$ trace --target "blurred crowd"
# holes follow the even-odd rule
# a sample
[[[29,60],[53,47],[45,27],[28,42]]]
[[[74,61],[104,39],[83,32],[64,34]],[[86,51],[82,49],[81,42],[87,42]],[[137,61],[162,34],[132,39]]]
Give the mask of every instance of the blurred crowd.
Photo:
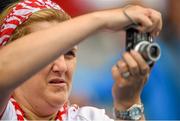
[[[142,0],[138,1],[134,0],[126,0],[126,2],[123,0],[53,0],[56,2],[66,11],[72,16],[77,16],[89,12],[96,10],[113,8],[122,6],[128,2],[133,2],[133,4],[141,4],[158,10],[162,12],[164,23],[163,30],[158,38],[153,38],[159,43],[162,52],[161,57],[158,61],[154,66],[151,72],[148,82],[145,87],[142,94],[142,99],[145,107],[145,111],[146,119],[167,120],[173,119],[175,120],[180,119],[180,110],[179,106],[180,98],[180,66],[179,68],[180,60],[180,14],[178,13],[180,10],[180,0]],[[90,41],[86,41],[80,44],[79,46],[78,63],[73,84],[74,86],[72,92],[71,99],[72,97],[72,103],[76,103],[82,105],[91,105],[96,106],[100,108],[106,108],[111,114],[112,110],[112,102],[111,89],[113,82],[111,75],[111,68],[114,63],[120,58],[125,46],[125,32],[108,32],[104,31],[104,32],[94,34],[93,36],[89,37]],[[1,7],[4,1],[1,0]],[[16,0],[8,0],[11,2]]]

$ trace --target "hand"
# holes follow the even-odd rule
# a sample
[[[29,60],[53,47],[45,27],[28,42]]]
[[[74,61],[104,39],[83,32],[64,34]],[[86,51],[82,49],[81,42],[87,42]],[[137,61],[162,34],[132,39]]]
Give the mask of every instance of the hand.
[[[114,104],[115,108],[123,110],[124,108],[124,110],[128,108],[134,104],[138,104],[141,103],[141,99],[140,98],[141,92],[147,80],[150,70],[149,66],[147,65],[145,61],[139,53],[135,51],[130,51],[132,52],[125,52],[123,55],[123,59],[117,62],[117,63],[114,67],[113,65],[112,72],[113,78],[115,81],[112,91],[114,100]],[[126,75],[126,77],[122,74],[129,72],[129,76]]]
[[[159,12],[149,8],[145,8],[140,6],[135,5],[131,5],[120,9],[107,10],[99,12],[97,12],[101,19],[102,21],[103,19],[105,24],[105,28],[106,28],[114,30],[121,30],[127,26],[133,24],[133,23],[128,17],[124,15],[124,12],[126,12],[126,13],[134,22],[138,23],[139,26],[136,28],[141,32],[150,32],[153,36],[157,36],[161,30],[162,28],[162,20],[161,13],[159,13]]]

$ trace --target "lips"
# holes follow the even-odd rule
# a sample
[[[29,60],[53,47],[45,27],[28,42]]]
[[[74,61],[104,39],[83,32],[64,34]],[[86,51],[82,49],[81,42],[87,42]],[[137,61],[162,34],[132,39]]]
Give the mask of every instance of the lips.
[[[56,78],[52,79],[49,81],[49,84],[65,84],[66,82],[64,79]]]

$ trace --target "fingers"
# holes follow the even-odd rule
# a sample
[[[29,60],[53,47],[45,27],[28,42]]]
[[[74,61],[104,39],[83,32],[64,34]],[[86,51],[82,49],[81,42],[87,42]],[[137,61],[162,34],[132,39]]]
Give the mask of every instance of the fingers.
[[[142,78],[145,78],[142,80],[143,82],[144,85],[147,81],[149,76],[150,68],[149,66],[142,57],[139,53],[133,50],[130,52],[133,57],[136,61],[137,62],[140,69],[140,74]]]
[[[161,14],[157,11],[149,8],[145,8],[138,6],[131,6],[127,8],[126,12],[132,20],[139,24],[139,25],[141,25],[136,28],[141,32],[150,32],[152,36],[156,36],[158,35],[162,28],[162,18]]]
[[[126,52],[123,56],[123,60],[126,62],[130,72],[133,76],[139,74],[140,70],[139,71],[139,67],[136,61],[131,55],[130,53]]]
[[[150,28],[151,30],[154,24],[153,23],[149,18],[149,17],[142,15],[142,16],[138,18],[140,23],[141,23],[140,26],[137,27],[137,29],[141,32],[149,32]]]
[[[104,24],[101,26],[105,26],[102,28],[105,28],[113,30],[121,30],[129,26],[130,25],[138,25],[137,29],[141,32],[150,32],[153,36],[157,36],[161,30],[162,28],[162,18],[160,13],[152,9],[146,8],[139,6],[135,5],[131,5],[129,6],[125,6],[124,8],[109,10],[105,11],[101,11],[99,15],[99,12],[95,12],[95,16],[97,16],[101,18],[100,20],[104,20],[103,21]],[[98,16],[101,15],[103,16]]]
[[[123,72],[120,70],[127,70],[123,68],[128,68],[125,66],[121,66],[122,62],[121,64],[122,61],[122,59],[120,63],[119,62],[120,65],[119,66],[115,65],[114,65],[112,69],[112,73],[113,79],[114,79],[117,86],[119,87],[124,86],[129,84],[129,82],[125,79],[123,78],[121,73]]]
[[[122,60],[121,60],[117,62],[117,65],[116,65],[119,70],[119,71],[121,74],[129,71],[128,68],[127,64]]]
[[[115,82],[113,86],[113,94],[114,100],[116,100],[122,102],[122,101],[126,102],[130,101],[130,102],[135,99],[135,100],[139,98],[143,88],[148,76],[146,75],[150,72],[147,70],[149,70],[148,66],[145,61],[139,53],[135,51],[130,51],[132,52],[125,52],[123,55],[123,59],[117,62],[117,64],[112,68],[112,72]],[[124,72],[130,72],[130,74],[128,78],[124,78],[122,74],[122,73],[126,73]]]
[[[148,18],[152,23],[152,25],[150,26],[145,25],[147,26],[147,29],[144,31],[149,32],[150,32],[152,36],[158,36],[160,31],[161,31],[162,27],[162,17],[160,13],[152,9],[148,8],[147,10],[149,11],[149,15],[147,16]]]
[[[138,52],[134,51],[130,51],[132,52],[127,52],[123,54],[123,59],[117,62],[117,63],[113,68],[112,73],[113,71],[113,77],[116,77],[113,79],[117,80],[119,78],[117,77],[123,78],[127,80],[128,80],[130,76],[131,77],[135,78],[140,77],[145,78],[150,71],[150,69],[148,65],[141,55]]]
[[[132,56],[134,59],[134,61],[135,59],[139,67],[140,71],[140,72],[142,75],[146,75],[148,72],[149,74],[150,68],[147,64],[146,62],[139,53],[133,50],[130,52]]]
[[[150,32],[153,34],[151,35],[158,36],[160,32],[162,29],[162,21],[161,17],[162,19],[161,13],[158,12],[152,9],[149,9],[153,12],[150,14],[150,18],[154,23],[154,27]]]

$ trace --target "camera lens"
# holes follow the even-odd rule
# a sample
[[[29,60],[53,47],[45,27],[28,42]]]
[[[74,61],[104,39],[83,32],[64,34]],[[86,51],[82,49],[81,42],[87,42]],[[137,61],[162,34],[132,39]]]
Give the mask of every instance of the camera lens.
[[[140,43],[136,45],[135,50],[140,52],[144,59],[150,64],[158,60],[159,59],[161,54],[159,45],[156,43],[152,43],[145,41],[144,41],[140,42]]]
[[[152,46],[150,49],[150,55],[154,58],[155,58],[159,55],[158,50],[159,49],[155,46]]]
[[[151,37],[150,33],[142,33],[137,30],[133,28],[128,28],[126,31],[126,50],[129,51],[132,49],[134,49],[134,50],[139,52],[145,60],[150,66],[154,64],[154,62],[158,60],[159,59],[161,54],[159,45],[156,43],[154,43],[152,36]]]
[[[148,58],[153,61],[157,61],[160,57],[160,48],[158,44],[156,43],[152,43],[147,46],[147,50]]]

